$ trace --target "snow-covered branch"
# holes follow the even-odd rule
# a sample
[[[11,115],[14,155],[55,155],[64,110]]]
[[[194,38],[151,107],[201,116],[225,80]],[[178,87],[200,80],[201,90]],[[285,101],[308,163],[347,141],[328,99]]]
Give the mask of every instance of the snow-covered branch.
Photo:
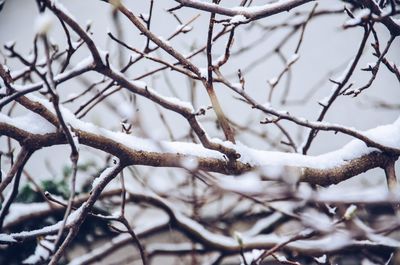
[[[394,253],[399,247],[399,189],[397,174],[400,151],[400,119],[398,109],[400,71],[395,57],[400,27],[397,17],[400,11],[396,1],[378,1],[370,0],[337,2],[304,0],[242,1],[203,0],[133,1],[106,0],[91,3],[89,13],[85,1],[30,0],[23,11],[12,1],[0,1],[0,12],[12,12],[5,24],[0,40],[4,45],[0,52],[0,264],[89,264],[101,262],[156,264],[181,261],[192,264],[232,264],[255,265],[271,261],[287,264],[332,264],[342,260],[384,264],[400,262]],[[33,25],[32,34],[21,31]],[[89,15],[94,20],[81,23]],[[3,40],[11,35],[16,41]]]

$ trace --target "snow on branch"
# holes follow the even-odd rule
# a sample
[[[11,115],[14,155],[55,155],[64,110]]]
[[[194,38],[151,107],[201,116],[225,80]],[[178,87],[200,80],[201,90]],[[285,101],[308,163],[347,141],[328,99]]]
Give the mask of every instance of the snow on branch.
[[[91,4],[89,13],[80,1],[31,0],[37,17],[34,27],[17,16],[9,16],[13,29],[8,31],[17,41],[6,42],[0,53],[0,243],[7,260],[0,254],[0,264],[89,264],[111,259],[118,263],[153,264],[167,256],[196,264],[223,264],[227,262],[250,265],[273,261],[288,264],[327,263],[338,260],[390,263],[400,245],[397,235],[400,228],[398,205],[400,201],[396,172],[400,149],[400,116],[395,112],[400,72],[393,55],[400,33],[396,1],[348,1],[333,8],[332,3],[308,0],[238,1],[177,0],[173,1],[101,1]],[[331,49],[337,39],[346,38],[348,45],[340,49]],[[0,4],[0,12],[20,12],[12,5]],[[330,80],[334,85],[325,99],[323,90]],[[91,15],[93,20],[83,24],[81,11]],[[35,34],[19,34],[26,25]],[[369,76],[362,86],[354,85],[365,76]],[[107,31],[98,25],[99,20],[109,25]],[[80,256],[82,246],[89,250]],[[326,33],[334,39],[321,38]],[[11,253],[16,245],[20,251]]]
[[[181,161],[186,157],[191,157],[197,160],[199,169],[225,173],[232,172],[240,173],[254,168],[271,166],[278,167],[295,167],[305,170],[301,180],[327,185],[340,182],[343,178],[333,182],[335,175],[331,169],[339,171],[349,165],[352,169],[354,174],[358,174],[371,168],[382,166],[384,158],[380,156],[377,149],[368,147],[361,140],[353,140],[338,150],[317,156],[313,156],[273,151],[266,151],[254,149],[239,143],[235,145],[228,142],[219,142],[223,145],[236,151],[241,156],[231,168],[226,163],[222,154],[216,151],[206,149],[201,145],[192,143],[163,141],[157,142],[118,132],[114,132],[80,120],[66,109],[62,109],[63,116],[66,122],[71,125],[81,143],[95,148],[110,152],[114,155],[130,163],[153,166],[182,167]],[[374,140],[394,149],[400,149],[400,118],[392,124],[377,127],[362,133]],[[3,114],[0,118],[0,131],[23,142],[26,138],[25,133],[31,134],[30,138],[43,138],[38,143],[45,141],[46,135],[40,137],[36,131],[17,122],[20,118],[11,120]],[[41,133],[50,134],[49,138],[56,139],[52,144],[60,144],[64,141],[54,133],[54,128],[50,127],[41,127]],[[315,178],[314,174],[319,171],[320,178],[328,171],[334,174],[329,176],[330,181]],[[47,107],[49,111],[53,112],[51,104],[42,99],[32,98],[34,100]],[[37,123],[35,118],[24,124]],[[19,131],[17,135],[12,135],[12,131]],[[361,168],[357,170],[357,164],[362,164]],[[345,170],[344,174],[352,173]],[[306,175],[310,172],[311,177]],[[136,155],[140,153],[140,158]]]
[[[237,7],[229,8],[218,5],[213,3],[209,3],[201,1],[195,0],[174,0],[184,6],[190,7],[196,9],[214,13],[233,17],[238,15],[242,15],[252,20],[266,17],[290,10],[294,8],[305,4],[314,0],[291,0],[277,1],[273,3],[259,6],[243,7]]]

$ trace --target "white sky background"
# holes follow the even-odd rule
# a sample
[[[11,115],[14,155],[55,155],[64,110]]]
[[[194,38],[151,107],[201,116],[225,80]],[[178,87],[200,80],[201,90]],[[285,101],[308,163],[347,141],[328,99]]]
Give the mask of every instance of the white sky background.
[[[307,27],[303,44],[300,50],[300,60],[292,67],[293,79],[288,99],[299,99],[323,76],[332,69],[347,62],[354,57],[362,36],[362,30],[357,28],[343,31],[341,25],[347,20],[344,14],[314,19]],[[339,123],[362,130],[393,122],[399,115],[399,110],[383,110],[364,106],[369,98],[383,99],[389,103],[399,103],[400,90],[394,75],[388,72],[385,67],[381,66],[378,76],[372,87],[354,99],[350,97],[342,97],[338,99],[328,113],[325,120],[334,123]],[[33,27],[38,12],[34,0],[8,0],[0,16],[0,44],[15,39],[17,51],[29,52],[32,47],[32,40],[34,36]],[[93,37],[100,48],[104,50],[114,51],[107,34],[108,29],[115,33],[111,20],[111,6],[98,0],[70,0],[62,2],[77,19],[80,24],[84,26],[87,20],[93,20]],[[245,74],[246,80],[246,90],[261,101],[267,98],[267,80],[273,77],[281,71],[283,66],[276,56]],[[228,88],[216,86],[217,92],[224,110],[228,117],[239,123],[244,123],[251,116],[261,120],[265,117],[234,98]],[[44,165],[44,158],[48,157],[56,171],[69,162],[69,151],[64,147],[54,147],[45,149],[34,155],[28,165],[32,172],[44,178],[49,177]],[[200,18],[193,24],[194,30],[186,35],[182,35],[172,41],[173,46],[178,47],[183,54],[188,53],[188,47],[194,43],[198,46],[205,45],[209,14],[202,11]],[[177,24],[174,18],[163,10],[177,5],[173,0],[160,0],[155,2],[152,28],[158,35],[166,37],[176,29]],[[282,107],[293,115],[315,120],[321,108],[317,102],[331,93],[332,83],[326,82],[313,96],[306,105]],[[264,41],[253,50],[238,58],[232,59],[222,69],[224,73],[235,73],[238,68],[243,68],[251,63],[276,43],[277,38],[273,36]],[[153,137],[167,139],[167,134],[159,119],[153,103],[146,99],[139,99],[139,110],[145,118],[145,125]],[[352,138],[320,132],[308,154],[319,154],[337,149]],[[98,107],[84,119],[89,120],[108,128],[118,130],[120,119],[110,114],[104,107]],[[242,25],[236,31],[236,36],[232,52],[259,36],[259,32],[254,28],[249,29],[247,25]],[[370,54],[372,49],[368,44],[365,54],[352,79],[355,83],[353,87],[362,86],[369,80],[370,72],[359,72],[360,68],[365,67],[368,62],[376,62]],[[140,36],[127,19],[123,18],[124,35],[128,43],[137,48],[143,47],[145,38]],[[188,100],[187,80],[178,74],[166,70],[182,100]],[[169,121],[173,121],[176,138],[182,137],[182,127],[187,128],[187,121],[168,111],[164,111]],[[145,79],[158,92],[171,97],[162,75],[158,74],[156,80]],[[61,97],[84,89],[80,83],[70,81],[59,86]],[[65,44],[64,33],[56,19],[50,35],[63,49]],[[125,1],[134,13],[148,12],[148,1]],[[249,136],[238,139],[250,146],[266,150],[271,148],[266,144]],[[387,57],[400,65],[400,57],[399,40],[395,40]],[[133,67],[128,75],[133,77],[157,65],[146,62]],[[192,9],[185,8],[177,13],[185,22],[199,12]],[[272,106],[279,108],[279,100],[286,80],[282,80],[273,97]],[[205,90],[198,86],[198,106],[210,104]],[[319,7],[339,8],[344,3],[334,0],[320,1]],[[288,15],[284,14],[260,20],[263,25],[274,24]],[[299,38],[295,37],[283,50],[286,56],[290,57]],[[222,132],[215,130],[213,124],[203,122],[211,136],[222,138]],[[226,37],[214,47],[214,57],[217,58],[224,50]],[[386,43],[388,36],[386,29],[378,26],[382,49]],[[275,131],[272,125],[263,125],[253,122],[257,130]],[[77,63],[89,53],[81,52],[73,58],[73,63]],[[193,60],[200,67],[206,67],[205,58]],[[369,175],[378,173],[380,182],[384,180],[382,170],[373,170]],[[118,95],[109,99],[119,105],[123,99]],[[314,3],[310,3],[301,8],[310,11]],[[282,122],[285,127],[292,128],[292,123]],[[9,64],[12,70],[18,69],[19,65]],[[86,76],[99,80],[99,76],[94,74]],[[70,104],[68,108],[76,109],[78,104]],[[165,58],[172,58],[164,53],[160,53]],[[231,77],[232,82],[237,82],[237,77]],[[259,5],[267,1],[254,1]],[[210,111],[206,117],[213,117]],[[53,154],[58,154],[55,162]],[[81,161],[88,159],[81,156]],[[90,159],[96,159],[92,154]]]

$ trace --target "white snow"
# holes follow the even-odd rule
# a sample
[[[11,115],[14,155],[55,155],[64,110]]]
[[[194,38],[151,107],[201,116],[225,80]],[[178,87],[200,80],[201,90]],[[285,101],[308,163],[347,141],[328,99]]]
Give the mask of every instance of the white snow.
[[[325,264],[327,259],[327,256],[325,255],[321,255],[323,256],[313,258],[319,263]]]
[[[400,243],[398,240],[381,235],[370,233],[367,234],[368,239],[374,243],[392,247],[394,248],[398,248],[400,247]]]
[[[52,14],[48,12],[44,12],[46,13],[39,14],[34,23],[34,31],[36,34],[43,35],[48,33],[52,27],[53,23],[53,19],[54,19]]]
[[[238,11],[238,12],[250,14],[251,13],[257,13],[274,8],[274,7],[279,6],[291,0],[280,0],[275,2],[263,5],[257,6],[252,6],[248,7],[238,6],[231,8],[234,11]]]
[[[241,155],[240,161],[254,165],[269,165],[294,166],[315,168],[319,169],[330,168],[344,164],[347,161],[369,153],[377,149],[367,147],[365,143],[360,140],[356,139],[350,142],[340,149],[335,151],[316,156],[307,156],[299,154],[268,151],[263,151],[250,148],[238,142],[234,147],[232,144],[226,143],[224,144],[236,149]],[[392,124],[380,126],[361,133],[375,141],[386,146],[399,149],[400,147],[400,117]]]
[[[182,166],[186,169],[190,171],[193,171],[197,169],[199,164],[197,159],[196,157],[188,156],[186,157],[184,157],[181,161]]]
[[[233,85],[231,86],[238,90],[242,90],[243,88],[242,84],[240,83],[234,83],[230,84]]]
[[[12,223],[16,221],[22,217],[20,216],[24,216],[29,213],[38,213],[49,210],[50,208],[49,204],[47,203],[27,203],[29,204],[23,203],[13,203],[10,207],[9,212],[5,218],[4,222],[4,226],[6,226],[10,223]]]
[[[262,193],[265,187],[264,186],[258,174],[246,174],[242,176],[225,176],[224,178],[220,178],[218,182],[218,184],[222,189],[240,193],[253,194]]]
[[[147,83],[143,81],[139,80],[134,80],[136,81],[132,81],[132,84],[142,89],[147,89]]]
[[[347,188],[342,186],[341,187],[333,186],[319,193],[315,196],[316,200],[326,202],[335,201],[339,200],[337,194],[339,193],[341,194],[340,199],[341,202],[363,202],[365,203],[377,201],[387,201],[389,198],[394,199],[400,199],[400,193],[392,194],[387,191],[387,187],[383,186],[376,186],[371,188],[359,189],[355,189],[351,187]]]
[[[334,227],[332,220],[326,215],[319,212],[313,209],[310,209],[305,212],[301,215],[301,219],[303,223],[305,226],[313,228],[319,231],[325,232],[329,232],[333,231]]]
[[[102,171],[102,172],[98,177],[93,180],[92,186],[92,190],[96,188],[99,184],[100,183],[114,170],[114,167],[109,167]]]
[[[296,53],[294,53],[288,60],[287,64],[290,65],[297,61],[300,57],[300,55]]]
[[[326,205],[328,209],[328,212],[333,215],[335,215],[337,210],[337,207],[333,207],[329,205]]]
[[[344,24],[344,26],[353,26],[357,25],[362,22],[363,19],[367,17],[371,14],[371,10],[369,8],[365,8],[355,12],[354,17],[354,18],[347,20]]]
[[[169,41],[162,36],[158,36],[158,39],[166,45],[168,46],[172,46],[171,45],[170,41]]]
[[[71,41],[71,44],[73,49],[77,49],[82,43],[82,41]]]
[[[221,54],[217,59],[213,60],[212,65],[217,65],[224,60],[225,56],[225,54]]]
[[[273,77],[269,79],[268,82],[272,87],[276,85],[278,81],[278,78],[277,77]]]
[[[383,145],[395,148],[400,148],[400,117],[392,124],[379,126],[377,127],[364,132],[364,135],[373,140]]]
[[[92,56],[88,56],[75,65],[73,68],[66,71],[62,73],[55,76],[55,80],[57,81],[65,79],[68,76],[74,73],[75,72],[79,72],[93,64],[93,60]]]
[[[238,245],[238,242],[232,238],[227,237],[219,234],[213,233],[203,227],[203,226],[192,219],[178,212],[175,212],[175,216],[176,218],[182,226],[186,227],[190,230],[193,230],[196,234],[208,239],[214,243],[219,245],[223,245],[227,246],[234,247]]]
[[[340,149],[335,151],[316,156],[311,156],[294,153],[287,153],[275,151],[264,151],[251,148],[239,142],[235,145],[230,142],[225,142],[215,138],[212,141],[234,149],[241,155],[239,161],[255,166],[283,166],[306,167],[321,169],[336,167],[345,164],[349,160],[362,156],[376,150],[377,149],[367,147],[365,143],[357,139],[353,140]],[[159,152],[163,152],[202,157],[223,159],[223,155],[219,152],[205,148],[201,145],[193,143],[161,141],[156,143],[152,140],[142,138],[120,132],[114,132],[80,120],[75,117],[69,110],[60,106],[62,114],[66,122],[70,124],[73,128],[104,137],[122,144],[128,148],[139,151]],[[400,117],[392,124],[380,126],[361,133],[373,140],[381,144],[394,148],[400,149]],[[5,122],[28,131],[38,133],[45,133],[54,132],[55,128],[44,119],[35,114],[31,114],[22,118],[10,118],[3,114],[0,114],[0,122]],[[38,101],[52,111],[54,111],[51,103],[46,100],[40,99],[31,95],[27,96],[34,101]]]
[[[112,249],[116,245],[123,244],[125,242],[129,243],[132,239],[129,234],[121,234],[111,239],[111,240],[106,243],[84,254],[74,258],[68,265],[82,265],[87,264],[87,261],[99,255],[100,257],[103,252]],[[145,224],[135,227],[135,233],[139,236],[144,233],[148,231],[153,229],[153,228],[162,226],[168,223],[169,220],[167,216],[162,215],[152,220],[148,220]]]
[[[352,244],[354,242],[351,237],[349,233],[345,231],[338,231],[326,236],[318,239],[308,240],[300,240],[290,243],[289,242],[289,246],[296,248],[303,249],[303,250],[307,249],[315,251],[323,250],[327,252],[336,250],[341,249]]]
[[[246,252],[244,253],[244,257],[245,261],[244,262],[243,257],[240,257],[241,263],[240,263],[241,265],[248,264],[252,264],[252,262],[256,260],[262,255],[263,251],[258,249],[254,249],[250,252]]]
[[[281,255],[276,255],[277,260],[280,262],[287,262],[288,261],[286,257]]]
[[[9,40],[11,41],[6,41],[3,46],[4,46],[4,48],[12,49],[12,47],[14,47],[16,43],[16,41],[14,40]],[[9,50],[5,51],[5,54],[8,56],[12,56],[11,51],[7,51]],[[29,53],[26,57],[27,61],[30,55]]]
[[[243,233],[246,237],[256,236],[258,234],[265,229],[269,227],[275,223],[281,218],[282,218],[283,214],[278,212],[275,212],[270,215],[266,217],[261,219],[254,224],[251,228]]]
[[[10,48],[14,46],[15,46],[16,42],[15,40],[9,40],[11,41],[6,41],[4,44],[4,46]]]
[[[208,241],[212,244],[221,245],[228,248],[238,247],[241,241],[244,244],[252,244],[252,246],[269,244],[274,245],[287,241],[291,237],[283,236],[278,236],[274,234],[253,236],[248,237],[240,233],[236,233],[234,238],[229,237],[219,234],[213,233],[206,229],[200,224],[194,220],[180,213],[175,207],[165,200],[152,192],[143,191],[142,195],[144,196],[153,197],[172,210],[174,216],[177,221],[177,225],[183,228],[191,231],[198,236]],[[288,244],[295,249],[308,250],[313,250],[317,251],[321,249],[328,251],[340,249],[354,243],[355,242],[351,239],[351,235],[344,231],[336,231],[322,238],[310,240],[299,240]],[[313,231],[309,229],[305,229],[300,232],[300,234],[306,236],[310,234]],[[126,187],[128,191],[133,194],[137,194],[139,192],[133,189],[129,186]]]
[[[233,16],[230,20],[231,25],[232,24],[236,24],[246,22],[247,20],[247,18],[243,15],[235,15],[237,16]]]
[[[30,67],[28,66],[24,67],[19,68],[21,69],[11,71],[10,74],[13,78],[17,77],[17,76],[21,75],[26,72],[30,70]],[[3,82],[0,78],[0,87],[5,84]],[[26,58],[27,61],[31,61],[31,58]],[[32,57],[28,55],[27,57]]]
[[[153,96],[158,98],[169,103],[170,104],[176,105],[180,107],[185,108],[192,112],[194,112],[194,108],[190,102],[183,101],[175,97],[171,97],[165,96],[159,93],[153,89],[147,86],[147,84],[143,81],[138,80],[136,81],[131,81],[130,83],[138,89],[143,90],[145,90]],[[125,79],[125,77],[120,72],[116,71],[115,72],[115,73]]]
[[[312,189],[309,184],[304,183],[300,183],[298,189],[297,196],[303,199],[304,200],[308,200],[312,197],[314,193]]]
[[[80,94],[76,93],[72,92],[73,93],[69,93],[67,96],[68,101],[69,100],[78,96]]]
[[[46,260],[50,255],[51,254],[49,250],[53,250],[54,248],[54,244],[46,240],[40,240],[40,243],[38,243],[35,249],[35,252],[22,262],[24,263],[22,264],[37,264]]]
[[[176,31],[181,31],[185,33],[186,33],[192,30],[193,28],[192,26],[178,25],[176,29]]]
[[[147,245],[146,247],[148,253],[152,253],[152,252],[160,250],[165,251],[175,251],[179,252],[180,250],[184,251],[190,249],[194,251],[203,250],[203,247],[199,244],[194,244],[187,242],[183,242],[185,243],[152,243],[151,245]]]
[[[272,105],[270,101],[266,101],[266,102],[262,104],[263,107],[267,109],[272,107]]]
[[[0,244],[5,243],[12,243],[17,242],[12,236],[5,234],[0,234]]]
[[[56,127],[54,126],[49,122],[38,114],[31,112],[28,113],[22,116],[12,117],[10,117],[4,114],[0,113],[0,122],[3,122],[22,129],[26,131],[30,132],[34,134],[43,134],[52,133],[56,132]]]
[[[76,21],[77,21],[73,14],[58,0],[51,0],[51,4],[57,8],[57,9],[61,11],[72,19]]]
[[[280,165],[266,165],[264,166],[260,165],[259,169],[260,175],[269,179],[279,179],[282,177],[282,173],[286,173],[285,171],[285,167]]]
[[[299,236],[306,237],[310,235],[315,231],[309,228],[306,228],[299,232]]]
[[[34,230],[18,232],[19,233],[13,233],[8,236],[10,236],[15,239],[22,238],[35,237],[48,234],[57,232],[61,227],[63,223],[63,221],[62,220],[52,225],[46,226],[42,228]],[[68,216],[66,224],[66,227],[70,227],[76,220],[77,218],[82,212],[86,204],[85,203],[81,205],[81,206]],[[4,236],[6,234],[0,234],[0,237]]]
[[[353,18],[346,21],[345,20],[344,26],[347,27],[355,26],[361,23],[362,21],[358,16],[357,18]]]
[[[236,240],[230,237],[210,232],[201,225],[192,219],[184,215],[177,210],[169,202],[152,192],[147,191],[139,192],[136,188],[132,188],[129,184],[126,189],[132,194],[136,194],[156,199],[162,204],[171,209],[171,213],[176,220],[176,225],[191,232],[202,239],[210,242],[210,244],[214,244],[228,248],[234,248],[239,246],[240,242],[244,244],[250,243],[252,246],[275,245],[287,241],[291,237],[283,236],[278,236],[273,234],[250,237],[246,237],[240,234],[236,233]],[[334,251],[353,244],[359,244],[352,239],[350,234],[346,231],[338,230],[320,238],[309,240],[299,240],[288,244],[291,248],[304,251],[311,250],[315,252],[321,251]],[[368,235],[373,241],[358,242],[361,244],[380,244],[380,243],[391,246],[399,246],[399,242],[395,241],[396,240],[389,241],[384,237],[373,235]],[[121,235],[114,239],[110,243],[99,249],[87,254],[86,257],[95,256],[100,250],[104,251],[112,246],[112,244],[116,244],[124,240],[128,240],[128,235]],[[251,260],[258,257],[261,252],[253,251],[246,258],[246,262],[248,257]],[[298,234],[306,236],[310,234],[313,231],[309,229],[304,229]],[[84,258],[77,258],[72,264],[84,264]]]
[[[194,109],[191,103],[189,102],[183,101],[176,97],[172,97],[164,96],[160,94],[156,91],[154,89],[148,88],[147,89],[148,91],[154,95],[170,103],[171,104],[177,105],[184,108],[188,109],[192,112],[194,112]]]

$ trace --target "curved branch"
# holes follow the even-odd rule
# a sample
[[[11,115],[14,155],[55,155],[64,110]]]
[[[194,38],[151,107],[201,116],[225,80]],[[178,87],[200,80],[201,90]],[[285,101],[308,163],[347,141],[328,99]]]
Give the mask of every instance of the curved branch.
[[[351,145],[364,144],[355,140],[343,148],[321,156],[311,156],[278,152],[259,151],[242,146],[232,145],[244,158],[232,163],[226,160],[221,153],[206,149],[198,144],[175,142],[160,142],[161,149],[151,141],[110,131],[93,126],[88,131],[87,128],[79,128],[80,124],[69,121],[74,128],[74,131],[78,137],[81,144],[112,154],[127,164],[161,167],[182,167],[182,161],[188,157],[197,160],[198,164],[197,169],[225,174],[240,174],[261,167],[275,166],[296,168],[301,172],[300,181],[321,185],[327,185],[336,184],[368,170],[379,167],[385,168],[387,161],[394,159],[389,155],[369,149],[366,153],[353,157],[348,155],[346,149],[352,148]],[[27,144],[37,149],[66,143],[65,137],[62,133],[34,134],[3,121],[0,115],[0,133],[8,136],[22,143]],[[323,166],[326,160],[330,160],[330,166]],[[282,161],[278,164],[277,159]],[[251,159],[247,161],[243,159]]]
[[[240,7],[228,8],[224,7],[214,4],[200,1],[192,0],[174,0],[184,6],[185,6],[209,12],[227,16],[231,16],[242,15],[251,20],[254,20],[274,15],[279,13],[286,12],[294,8],[316,0],[290,0],[278,1],[274,3],[268,4],[262,6],[246,7]]]

